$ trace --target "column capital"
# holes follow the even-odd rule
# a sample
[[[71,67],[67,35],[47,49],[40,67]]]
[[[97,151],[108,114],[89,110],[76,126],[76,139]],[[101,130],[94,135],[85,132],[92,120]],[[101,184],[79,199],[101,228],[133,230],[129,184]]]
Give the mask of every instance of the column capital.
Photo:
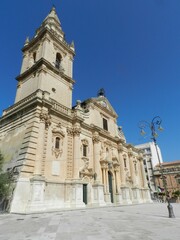
[[[141,161],[143,161],[143,154],[141,152],[138,156],[138,160]]]
[[[118,152],[123,152],[123,146],[120,142],[120,144],[118,144],[117,148]]]
[[[72,136],[73,134],[73,128],[69,127],[68,126],[66,130],[68,135]]]
[[[134,153],[131,147],[128,151],[128,156],[130,157],[134,157]]]
[[[120,168],[119,170],[119,166],[115,166],[114,169],[115,172],[119,172]]]
[[[93,143],[99,143],[100,139],[99,135],[93,135],[92,139]]]
[[[79,127],[74,127],[73,130],[73,135],[75,136],[79,136],[81,132],[81,128]]]

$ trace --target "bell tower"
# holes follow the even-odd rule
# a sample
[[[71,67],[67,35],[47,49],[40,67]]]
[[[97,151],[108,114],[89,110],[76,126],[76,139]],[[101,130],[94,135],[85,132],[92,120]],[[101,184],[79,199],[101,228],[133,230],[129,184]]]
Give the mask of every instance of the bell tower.
[[[47,93],[52,100],[61,104],[66,107],[71,108],[72,106],[72,90],[74,82],[72,77],[73,73],[73,59],[75,54],[74,43],[68,44],[65,39],[64,33],[62,30],[60,21],[57,15],[54,6],[48,15],[44,20],[41,25],[36,31],[35,36],[31,39],[27,38],[25,42],[24,46],[22,50],[23,54],[23,58],[21,70],[20,75],[16,78],[18,82],[15,103],[20,101],[29,96],[38,90],[40,90]]]

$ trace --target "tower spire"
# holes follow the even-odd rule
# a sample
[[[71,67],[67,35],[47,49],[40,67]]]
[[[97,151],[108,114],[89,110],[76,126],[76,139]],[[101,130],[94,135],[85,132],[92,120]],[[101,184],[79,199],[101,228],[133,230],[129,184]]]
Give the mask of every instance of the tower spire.
[[[48,20],[53,20],[57,22],[61,25],[60,21],[57,15],[55,5],[54,7],[54,3],[52,7],[52,8],[47,16],[44,20],[43,22],[50,21]]]

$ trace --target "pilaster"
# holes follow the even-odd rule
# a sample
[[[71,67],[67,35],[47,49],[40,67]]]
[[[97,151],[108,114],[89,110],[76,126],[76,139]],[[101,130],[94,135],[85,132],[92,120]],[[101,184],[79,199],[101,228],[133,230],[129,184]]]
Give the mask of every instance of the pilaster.
[[[126,185],[125,172],[124,160],[122,155],[123,151],[123,147],[121,143],[119,146],[118,144],[118,153],[120,164],[120,172],[121,182],[121,186],[124,187]]]
[[[96,179],[95,182],[97,183],[101,183],[101,175],[100,160],[100,143],[99,145],[100,139],[98,134],[94,134],[92,139],[93,141],[93,149],[94,165],[94,170],[96,175]]]
[[[74,155],[73,160],[74,158],[73,165],[73,178],[75,179],[79,179],[79,175],[80,161],[80,138],[81,128],[78,126],[73,128],[73,136],[74,134],[73,147]]]

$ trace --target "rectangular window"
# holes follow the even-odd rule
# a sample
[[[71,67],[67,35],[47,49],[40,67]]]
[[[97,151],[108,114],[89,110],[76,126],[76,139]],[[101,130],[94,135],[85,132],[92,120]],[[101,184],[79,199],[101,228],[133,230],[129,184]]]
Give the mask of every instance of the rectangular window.
[[[83,156],[86,157],[87,157],[87,145],[83,144]]]
[[[103,129],[107,131],[108,131],[108,123],[107,119],[103,118]]]
[[[127,167],[126,163],[126,159],[124,157],[124,167],[126,168]]]

